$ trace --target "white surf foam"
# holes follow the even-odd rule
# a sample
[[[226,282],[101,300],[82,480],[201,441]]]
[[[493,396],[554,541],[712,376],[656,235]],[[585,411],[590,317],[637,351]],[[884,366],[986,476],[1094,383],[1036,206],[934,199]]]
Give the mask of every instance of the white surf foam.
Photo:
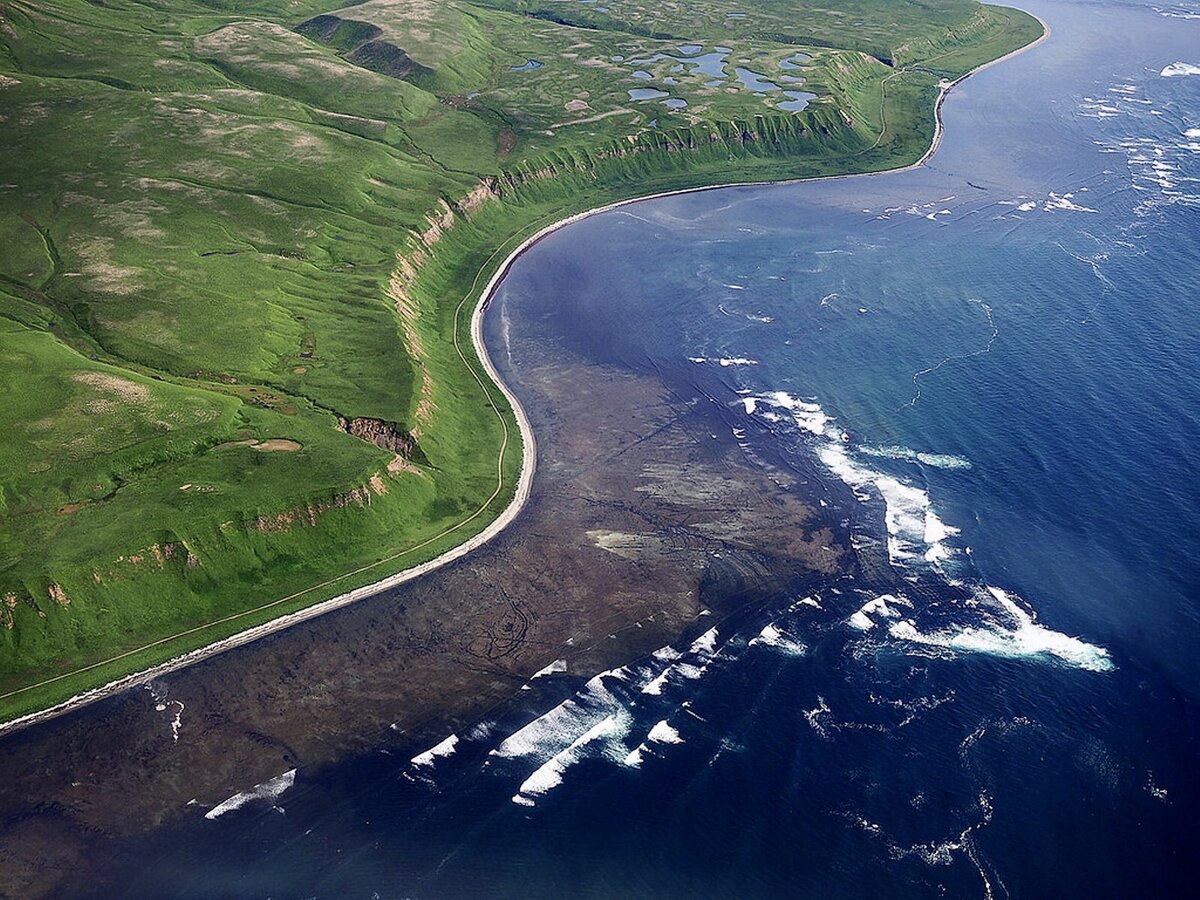
[[[754,638],[749,642],[748,646],[766,646],[793,655],[800,655],[806,652],[806,648],[804,644],[782,631],[776,625],[770,624],[762,629],[758,636]]]
[[[817,699],[817,706],[804,713],[806,719],[815,732],[823,738],[829,738],[827,723],[831,716],[831,711],[823,697],[818,694]]]
[[[582,690],[506,738],[489,752],[489,756],[514,760],[529,758],[537,762],[537,767],[522,783],[512,802],[522,805],[533,805],[533,799],[561,783],[564,771],[598,747],[618,762],[628,753],[621,741],[633,721],[629,711],[604,683],[607,678],[627,679],[630,674],[623,668],[601,673],[589,680]]]
[[[475,724],[467,733],[467,739],[474,741],[481,741],[489,737],[493,730],[495,723],[486,721]]]
[[[536,672],[531,676],[531,680],[550,675],[567,672],[567,663],[565,659],[557,659]]]
[[[826,436],[830,420],[818,403],[794,397],[783,391],[776,391],[760,396],[756,399],[772,407],[786,410],[791,413],[797,425],[806,431],[819,436]]]
[[[410,761],[414,766],[427,767],[432,766],[437,758],[452,756],[459,741],[457,735],[452,735],[425,751],[413,757]]]
[[[953,554],[946,541],[959,533],[933,511],[928,491],[866,466],[853,457],[848,435],[839,429],[817,403],[777,391],[757,396],[760,404],[788,411],[799,428],[822,439],[817,444],[817,457],[862,499],[869,499],[872,489],[884,500],[889,560],[906,567],[919,560],[936,566]],[[894,638],[955,652],[972,651],[1012,657],[1052,658],[1093,671],[1107,671],[1113,667],[1107,650],[1040,625],[1013,597],[998,588],[986,589],[1000,615],[989,615],[979,624],[952,627],[922,633],[913,620],[898,621],[897,606],[911,606],[910,601],[888,594],[868,602],[846,621],[859,631],[871,631],[884,620],[892,620],[887,631]],[[951,467],[970,462],[954,456],[937,461],[953,460]],[[907,448],[880,448],[908,453]]]
[[[847,434],[838,429],[817,402],[794,397],[781,390],[757,396],[758,401],[764,405],[788,411],[799,428],[825,440],[817,446],[817,455],[827,468],[863,498],[869,496],[868,488],[873,488],[885,502],[885,522],[889,536],[888,545],[889,558],[895,563],[910,563],[918,558],[936,564],[952,555],[944,542],[959,532],[943,521],[932,511],[928,493],[923,489],[871,468],[854,459]],[[932,460],[953,465],[962,458],[931,455]],[[903,451],[907,448],[891,448]]]
[[[604,684],[603,679],[617,673],[605,672],[592,678],[576,696],[563,702],[504,739],[489,755],[506,758],[517,758],[527,756],[550,756],[559,751],[594,724],[620,707],[620,703]]]
[[[1157,785],[1154,778],[1153,772],[1148,770],[1147,773],[1147,790],[1153,798],[1160,800],[1166,801],[1168,797],[1168,790]]]
[[[294,785],[297,769],[292,769],[262,783],[247,791],[237,793],[211,809],[203,817],[208,820],[214,820],[228,812],[235,810],[255,800],[265,800],[273,803],[286,791]]]
[[[1200,19],[1200,7],[1194,2],[1190,3],[1186,2],[1178,2],[1164,8],[1157,6],[1152,7],[1158,15],[1169,18],[1186,19]]]
[[[690,648],[691,653],[706,657],[711,656],[715,650],[718,633],[718,629],[714,626],[699,637],[695,639]]]
[[[781,638],[781,632],[773,625],[769,624],[763,628],[759,635],[749,643],[752,647],[756,642],[758,643],[773,644]]]
[[[505,758],[516,758],[550,751],[565,741],[569,741],[582,713],[577,703],[573,699],[564,701],[549,711],[507,737],[488,754]]]
[[[677,675],[686,680],[697,680],[702,677],[707,671],[707,665],[701,665],[699,666],[687,663],[678,663],[668,671]]]
[[[1179,61],[1164,67],[1159,74],[1164,77],[1174,77],[1196,75],[1200,75],[1200,65]]]
[[[888,534],[888,552],[892,562],[903,563],[921,557],[930,562],[940,561],[950,554],[941,541],[956,534],[957,530],[941,521],[931,508],[929,495],[924,489],[902,482],[897,478],[866,467],[853,460],[844,444],[831,441],[819,449],[818,456],[829,469],[858,493],[868,486],[874,488],[885,502],[885,524]]]
[[[876,619],[895,619],[901,615],[896,607],[904,606],[912,609],[912,603],[905,598],[890,594],[884,594],[867,602],[847,620],[851,627],[861,631],[867,631],[873,629],[877,624]]]
[[[998,616],[992,625],[953,627],[931,632],[921,632],[912,620],[897,622],[889,626],[889,634],[897,639],[923,645],[935,646],[958,652],[974,652],[1013,658],[1052,658],[1086,670],[1100,672],[1112,670],[1113,666],[1110,655],[1106,649],[1043,626],[1008,593],[999,588],[989,587],[985,590],[996,602],[1008,622],[1002,622]]]
[[[655,696],[661,695],[663,690],[666,685],[672,669],[668,667],[655,678],[642,687],[641,692],[648,695]]]
[[[623,709],[617,714],[609,715],[594,725],[565,748],[540,766],[522,783],[512,801],[521,805],[533,805],[534,798],[541,796],[562,783],[566,770],[582,758],[588,745],[598,742],[616,742],[628,732],[630,719]],[[523,803],[519,798],[523,798],[529,802]]]
[[[1030,212],[1039,208],[1045,212],[1051,212],[1056,210],[1089,213],[1098,213],[1096,209],[1082,205],[1075,199],[1078,192],[1086,192],[1087,188],[1081,188],[1077,191],[1059,193],[1051,191],[1044,200],[1031,199],[1025,194],[1015,200],[998,201],[1000,205],[1011,206],[1020,212]],[[1100,105],[1085,106],[1086,115],[1091,118],[1110,118],[1122,114],[1118,108]]]
[[[1050,191],[1049,197],[1043,206],[1043,211],[1062,210],[1090,213],[1098,213],[1096,209],[1080,205],[1073,200],[1075,195],[1072,191],[1061,195]],[[1113,113],[1119,113],[1119,110],[1114,110]]]
[[[668,724],[667,720],[662,720],[652,727],[647,736],[648,740],[659,743],[670,744],[682,744],[683,740],[678,731]]]
[[[641,693],[659,697],[673,676],[686,680],[695,680],[701,678],[707,671],[709,662],[715,653],[719,629],[713,627],[693,641],[685,654],[670,647],[664,647],[653,654],[654,659],[672,663],[641,687]],[[686,655],[689,661],[682,661]]]
[[[145,684],[145,689],[150,693],[155,704],[155,712],[166,712],[173,708],[174,712],[170,724],[173,743],[178,743],[182,722],[182,715],[185,709],[185,704],[181,701],[169,699],[166,685],[157,681],[152,681]]]

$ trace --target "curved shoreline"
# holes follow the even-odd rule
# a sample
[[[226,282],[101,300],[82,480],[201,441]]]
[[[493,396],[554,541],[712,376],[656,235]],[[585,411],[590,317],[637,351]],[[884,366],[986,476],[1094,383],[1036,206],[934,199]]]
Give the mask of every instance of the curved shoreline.
[[[430,560],[355,589],[269,621],[75,695],[48,708],[0,723],[0,737],[54,718],[139,685],[375,595],[432,572],[471,553],[497,536],[516,518],[529,498],[536,466],[536,439],[524,409],[495,367],[483,339],[483,318],[497,289],[519,257],[553,232],[584,219],[632,204],[679,195],[734,188],[773,186],[898,174],[923,167],[940,147],[944,132],[942,105],[952,89],[970,76],[1037,47],[1051,36],[1050,26],[1037,15],[1026,12],[1040,23],[1043,33],[1037,40],[977,67],[949,82],[941,82],[934,106],[935,127],[929,148],[913,163],[892,169],[779,180],[735,182],[669,190],[617,201],[571,215],[547,225],[523,241],[506,256],[477,297],[470,321],[471,343],[484,372],[508,402],[518,426],[522,445],[522,463],[513,499],[482,531]],[[489,390],[458,344],[458,326],[463,306],[474,296],[474,285],[456,308],[453,342],[458,353],[484,390]],[[503,490],[503,468],[509,437],[503,411],[492,404],[505,427],[498,463],[501,480],[493,499]],[[119,660],[120,656],[11,692],[10,696]],[[425,542],[437,540],[469,523],[485,511],[491,499],[474,514]],[[304,591],[234,616],[248,615],[321,586],[316,584]],[[182,636],[175,635],[127,652],[126,657]],[[183,635],[217,624],[229,618],[199,626]],[[356,573],[338,575],[335,581]],[[405,552],[421,548],[421,543]]]

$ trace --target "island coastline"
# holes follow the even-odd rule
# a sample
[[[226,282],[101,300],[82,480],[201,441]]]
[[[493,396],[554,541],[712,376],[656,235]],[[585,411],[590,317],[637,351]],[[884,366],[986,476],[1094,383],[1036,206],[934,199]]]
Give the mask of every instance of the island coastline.
[[[618,200],[563,217],[521,241],[498,266],[478,296],[473,286],[456,307],[454,341],[456,350],[484,391],[488,390],[458,342],[458,324],[463,308],[475,298],[469,326],[472,346],[486,374],[510,405],[521,438],[522,454],[520,471],[512,500],[482,531],[429,560],[352,590],[221,639],[71,697],[45,709],[0,722],[0,737],[57,717],[155,679],[371,597],[455,562],[493,540],[515,520],[529,499],[537,462],[536,438],[523,407],[495,368],[483,339],[483,320],[494,294],[519,257],[550,235],[586,218],[644,201],[729,188],[760,187],[897,174],[923,167],[939,149],[944,135],[942,105],[952,89],[976,73],[1038,47],[1051,36],[1051,29],[1042,18],[1025,11],[1043,27],[1041,37],[1002,56],[981,64],[950,82],[941,82],[934,106],[935,129],[929,147],[916,162],[889,169],[774,180],[754,180],[687,187]],[[10,692],[7,698],[103,666],[178,638],[295,599],[292,595],[136,648],[119,655]],[[491,403],[504,425],[505,441],[497,456],[502,481],[492,499],[503,491],[503,469],[509,435],[504,410]],[[427,545],[472,522],[486,511],[490,500],[470,516],[411,550]],[[491,263],[494,255],[478,270],[476,281]],[[352,572],[337,576],[334,581],[356,574]],[[302,593],[320,588],[316,584]]]

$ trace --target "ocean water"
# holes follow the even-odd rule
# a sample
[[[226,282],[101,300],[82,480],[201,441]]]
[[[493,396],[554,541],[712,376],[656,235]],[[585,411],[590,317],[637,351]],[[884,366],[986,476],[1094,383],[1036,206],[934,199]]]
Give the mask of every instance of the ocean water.
[[[1200,5],[1067,1],[1029,4],[1055,31],[1043,46],[965,81],[945,102],[946,140],[929,166],[888,176],[697,193],[627,206],[560,230],[525,255],[506,280],[487,325],[492,347],[530,329],[580,358],[659,377],[680,397],[709,405],[726,432],[712,437],[794,469],[805,495],[841,516],[865,562],[859,570],[581,684],[549,665],[517,704],[403,760],[382,753],[308,777],[290,772],[149,848],[130,895],[320,897],[1089,897],[1194,896],[1200,870],[1200,562]]]

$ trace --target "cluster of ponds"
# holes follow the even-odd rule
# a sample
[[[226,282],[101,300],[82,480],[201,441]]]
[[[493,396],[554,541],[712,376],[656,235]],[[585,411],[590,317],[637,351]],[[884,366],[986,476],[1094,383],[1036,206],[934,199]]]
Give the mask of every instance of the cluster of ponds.
[[[648,58],[627,60],[621,56],[610,57],[613,62],[623,62],[638,68],[631,74],[634,79],[648,81],[655,77],[643,67],[667,61],[673,62],[667,75],[661,79],[662,84],[669,86],[680,83],[676,75],[690,75],[698,73],[707,77],[706,86],[715,87],[729,83],[728,60],[731,48],[718,46],[705,54],[701,45],[685,44],[678,47],[678,55],[659,53]],[[761,98],[778,91],[786,98],[775,103],[778,109],[794,112],[804,109],[816,95],[796,88],[805,81],[803,77],[790,73],[803,68],[803,64],[812,58],[806,54],[798,52],[780,62],[779,66],[783,73],[770,79],[762,74],[741,66],[733,66],[734,77],[745,88]],[[668,90],[646,87],[629,89],[630,101],[657,100],[672,110],[687,107],[686,100],[671,97]]]
[[[679,85],[678,75],[706,75],[705,86],[714,87],[729,83],[728,58],[732,48],[718,46],[706,54],[702,45],[685,43],[677,48],[678,54],[659,53],[647,58],[627,60],[624,56],[612,56],[611,61],[637,67],[632,73],[632,79],[651,82],[655,76],[643,67],[667,61],[672,63],[668,74],[661,79],[663,86]],[[790,73],[804,69],[803,64],[811,59],[809,55],[798,52],[778,63],[782,73],[771,78],[742,66],[733,66],[734,77],[743,87],[762,98],[778,91],[785,98],[774,103],[778,109],[791,112],[803,110],[816,95],[797,88],[805,82],[803,77]],[[631,101],[657,101],[671,110],[687,108],[688,102],[682,98],[672,97],[669,91],[656,87],[640,87],[627,90]],[[510,66],[510,71],[519,72],[541,68],[544,62],[529,58],[524,64]]]

